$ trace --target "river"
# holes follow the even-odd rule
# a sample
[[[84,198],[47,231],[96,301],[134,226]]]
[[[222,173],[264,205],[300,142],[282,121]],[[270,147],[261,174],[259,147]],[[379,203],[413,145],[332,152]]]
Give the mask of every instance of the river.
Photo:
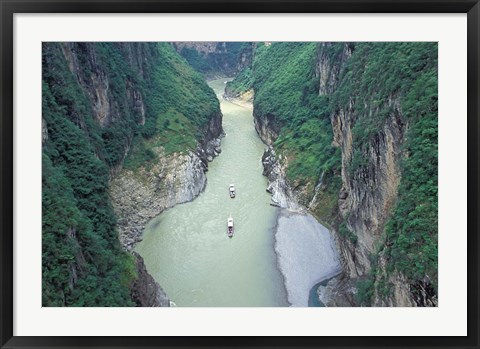
[[[158,281],[172,301],[178,306],[288,306],[284,280],[278,268],[274,247],[274,233],[277,211],[275,207],[270,206],[270,195],[266,192],[267,180],[262,174],[263,169],[261,159],[265,146],[255,132],[251,109],[234,104],[222,99],[225,79],[209,82],[219,98],[223,115],[223,127],[226,134],[221,143],[222,153],[209,164],[206,190],[194,201],[176,206],[160,214],[145,227],[143,241],[136,246],[136,250],[143,256],[149,273]],[[234,217],[235,233],[233,238],[228,238],[226,232],[227,217]],[[237,194],[234,199],[229,198],[228,189],[231,183],[235,184]]]
[[[271,195],[266,192],[267,180],[262,174],[263,170],[261,159],[265,147],[254,129],[252,109],[222,99],[225,78],[209,82],[219,98],[223,117],[223,126],[226,136],[222,139],[221,154],[209,164],[206,189],[194,201],[176,206],[164,212],[151,221],[145,228],[142,242],[135,249],[143,256],[148,271],[164,289],[170,299],[178,306],[193,307],[229,306],[234,307],[315,306],[322,305],[313,298],[316,294],[316,284],[341,272],[338,252],[330,232],[311,215],[292,212],[271,206]],[[227,219],[230,215],[234,218],[235,232],[233,238],[228,238],[226,232]],[[228,190],[231,183],[235,184],[237,196],[231,200]]]

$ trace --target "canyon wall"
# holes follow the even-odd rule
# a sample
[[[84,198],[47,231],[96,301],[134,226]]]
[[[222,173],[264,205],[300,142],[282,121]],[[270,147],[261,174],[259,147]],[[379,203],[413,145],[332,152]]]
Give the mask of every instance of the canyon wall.
[[[272,93],[278,93],[281,85],[284,90],[301,88],[301,83],[290,86],[275,82],[277,69],[297,75],[298,64],[290,66],[284,62],[300,60],[288,44],[278,43],[274,50],[265,47],[261,57],[253,62],[254,113],[256,130],[268,147],[263,157],[264,173],[269,179],[268,191],[272,192],[274,202],[280,206],[310,211],[334,232],[342,260],[343,273],[318,290],[320,299],[328,306],[436,306],[438,302],[434,286],[436,274],[436,226],[431,229],[420,226],[408,236],[402,225],[409,224],[400,219],[405,213],[405,205],[415,210],[414,204],[405,199],[420,187],[428,185],[429,193],[425,197],[425,205],[431,205],[424,221],[436,213],[436,154],[433,150],[436,146],[436,108],[436,45],[405,44],[401,47],[385,44],[318,43],[314,55],[314,66],[306,67],[303,74],[311,76],[311,82],[305,81],[301,99],[271,98]],[[426,175],[407,191],[406,186],[413,181],[409,172],[416,170],[408,162],[414,142],[429,144],[418,152],[424,158],[431,158],[432,166],[422,170]],[[330,145],[317,150],[308,144],[322,141],[322,131],[311,136],[309,131],[318,125],[330,134]],[[421,239],[428,241],[429,247],[422,257],[400,257],[421,248]],[[315,172],[302,169],[304,162],[319,160],[328,151],[332,156],[322,158]],[[419,124],[420,116],[428,112],[429,130],[425,132]],[[395,66],[395,59],[402,59],[403,51],[412,55],[403,61],[403,73]],[[278,67],[268,69],[261,64],[270,53],[270,67],[276,58]],[[420,83],[429,85],[430,90],[424,96],[415,87]],[[302,116],[301,124],[294,121],[302,112],[302,107],[307,107],[311,117]],[[321,126],[315,120],[314,108],[318,108],[317,118],[327,118],[328,122]],[[336,156],[340,159],[329,167],[321,165]],[[414,138],[414,132],[429,133],[423,138]],[[408,179],[401,187],[403,173],[407,173]],[[418,114],[411,111],[413,104],[420,110]],[[263,77],[269,71],[270,80],[266,83]],[[339,155],[330,150],[330,146],[339,150]],[[405,81],[394,81],[404,75]],[[370,72],[369,65],[379,70]],[[409,263],[401,258],[410,258]]]
[[[224,134],[221,127],[222,117],[216,97],[200,75],[192,70],[168,43],[44,43],[42,55],[43,83],[42,140],[44,161],[43,170],[43,302],[44,306],[169,306],[170,302],[162,289],[147,272],[142,258],[131,250],[140,235],[143,225],[166,208],[192,199],[202,191],[206,184],[205,172],[209,163],[220,151],[220,137]],[[181,70],[181,80],[171,78]]]
[[[111,182],[110,192],[114,209],[119,219],[118,223],[120,240],[123,246],[130,251],[141,238],[141,234],[146,223],[166,209],[178,204],[191,201],[203,191],[207,183],[205,172],[208,170],[208,162],[220,153],[220,138],[224,135],[221,123],[222,115],[218,112],[212,118],[204,138],[195,150],[182,153],[165,154],[165,150],[160,147],[154,149],[158,160],[153,164],[146,166],[141,166],[136,170],[122,169]]]
[[[384,243],[384,234],[385,226],[392,212],[395,202],[401,177],[399,162],[402,156],[402,146],[408,125],[402,113],[398,97],[389,95],[388,102],[389,114],[372,139],[361,151],[359,155],[362,159],[362,165],[352,171],[353,141],[352,129],[358,117],[355,112],[356,105],[353,97],[347,108],[340,108],[331,114],[334,146],[340,147],[342,156],[341,173],[342,185],[338,195],[338,206],[342,221],[342,228],[352,232],[342,235],[337,231],[338,240],[344,269],[344,275],[339,287],[343,287],[342,297],[352,300],[354,296],[347,293],[354,291],[351,287],[351,280],[369,274],[372,268],[370,257],[378,252],[378,246]],[[324,49],[330,44],[322,44],[318,52],[317,69],[320,84],[319,95],[328,95],[334,93],[345,65],[352,52],[353,45],[345,44],[343,49],[333,62]],[[405,280],[391,278],[395,294],[390,304],[394,306],[409,306],[414,305],[407,292],[401,292],[405,287]],[[331,305],[345,304],[345,299],[336,304],[335,296],[330,298]],[[376,113],[374,107],[368,106],[371,113]],[[372,305],[381,305],[376,300]]]

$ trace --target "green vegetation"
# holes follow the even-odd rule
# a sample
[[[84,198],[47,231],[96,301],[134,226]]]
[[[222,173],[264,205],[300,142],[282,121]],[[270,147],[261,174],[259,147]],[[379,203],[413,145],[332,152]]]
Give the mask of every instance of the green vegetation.
[[[338,198],[338,193],[341,187],[341,180],[340,176],[336,175],[332,175],[331,177],[323,178],[323,183],[317,195],[316,201],[319,203],[313,210],[312,212],[321,222],[324,226],[331,227],[334,223],[339,221]]]
[[[401,272],[413,283],[428,277],[436,289],[438,249],[438,205],[437,201],[438,183],[438,142],[437,43],[358,43],[345,71],[340,84],[332,99],[336,108],[346,108],[352,96],[355,96],[354,108],[357,119],[352,130],[354,146],[354,152],[349,167],[350,174],[362,169],[367,164],[363,155],[373,138],[383,126],[387,117],[396,113],[390,101],[395,97],[399,98],[403,122],[408,123],[403,150],[405,156],[400,163],[402,178],[399,190],[397,203],[391,219],[386,228],[387,238],[385,249],[389,258],[389,273],[396,269]]]
[[[150,79],[146,81],[145,96],[145,101],[147,108],[147,116],[145,124],[139,128],[139,137],[135,138],[133,150],[129,154],[125,162],[125,168],[133,169],[156,158],[153,148],[162,146],[167,154],[195,149],[197,142],[203,138],[207,124],[213,115],[219,112],[219,103],[214,93],[208,86],[201,75],[193,70],[173,49],[169,44],[159,43],[157,47],[155,60],[156,64],[152,68]]]
[[[375,283],[374,279],[370,276],[367,277],[358,281],[356,286],[357,288],[357,292],[356,297],[357,303],[361,306],[371,306],[372,301],[374,294],[374,287]]]
[[[97,158],[86,134],[69,119],[64,106],[59,106],[48,86],[43,83],[43,117],[49,126],[49,140],[43,151],[42,174],[42,240],[42,305],[47,306],[133,306],[128,286],[136,276],[131,258],[121,250],[115,228],[116,220],[108,198],[108,170],[105,164]],[[70,107],[75,111],[81,110],[81,105],[74,102]],[[82,93],[79,88],[77,97],[81,100]]]
[[[409,120],[410,127],[404,147],[404,152],[409,155],[402,160],[402,180],[400,185],[398,201],[393,215],[387,227],[387,252],[391,261],[390,267],[398,270],[405,274],[413,282],[424,279],[426,275],[436,290],[438,274],[438,159],[438,120],[437,73],[435,67],[420,74],[402,103],[402,107]]]
[[[371,144],[376,141],[388,118],[393,119],[404,131],[403,157],[400,162],[401,178],[397,201],[391,218],[386,227],[386,241],[380,247],[388,261],[390,275],[395,270],[402,272],[412,285],[428,278],[436,290],[437,285],[438,223],[437,183],[438,171],[438,133],[437,112],[438,104],[437,81],[437,43],[350,43],[351,56],[343,63],[340,56],[346,44],[340,43],[323,46],[312,43],[274,43],[270,45],[259,44],[256,49],[252,67],[243,71],[229,86],[232,90],[241,92],[253,88],[255,92],[254,104],[256,117],[264,117],[280,131],[274,146],[288,161],[287,175],[295,187],[301,187],[303,191],[311,194],[307,201],[313,196],[314,186],[320,175],[324,174],[324,184],[317,198],[322,204],[314,213],[334,226],[338,232],[356,244],[357,240],[355,233],[348,230],[347,225],[339,216],[336,202],[338,198],[340,165],[340,151],[332,146],[332,130],[330,116],[338,110],[349,111],[353,145],[351,161],[347,165],[348,174],[351,179],[368,174],[366,155]],[[316,58],[319,49],[335,64],[342,64],[335,90],[327,96],[318,96],[319,80],[315,73]],[[378,280],[376,286],[373,275],[359,284],[362,302],[367,304],[375,286],[379,295],[388,296],[391,286],[386,280]]]
[[[347,226],[345,222],[346,221],[342,221],[338,229],[339,234],[344,237],[348,238],[353,244],[356,244],[358,240],[358,238],[355,234],[355,233],[350,230]]]
[[[246,67],[236,76],[234,80],[227,82],[225,90],[228,95],[233,97],[237,97],[253,88],[253,80],[254,82],[252,68],[250,67]]]
[[[204,55],[193,48],[187,47],[183,47],[179,52],[183,58],[185,58],[188,63],[196,70],[202,73],[205,73],[213,71],[213,68],[210,63]]]
[[[42,306],[134,306],[130,293],[130,286],[137,277],[134,257],[121,249],[116,229],[116,219],[109,199],[108,184],[111,169],[122,163],[129,145],[130,151],[125,165],[134,170],[157,157],[156,148],[163,148],[168,153],[193,149],[204,133],[211,116],[219,112],[218,100],[200,76],[168,44],[138,43],[127,44],[117,43],[44,43],[42,53],[42,115],[48,130],[48,137],[43,145],[42,174]],[[108,117],[100,123],[95,116],[94,103],[98,102],[98,90],[108,91],[104,102],[109,104]],[[144,114],[138,104],[144,104]]]
[[[271,115],[282,128],[278,138],[275,142],[275,147],[285,154],[289,162],[287,176],[298,185],[308,185],[312,191],[321,173],[325,173],[324,177],[327,181],[340,166],[340,151],[332,146],[332,131],[329,116],[329,101],[328,97],[318,95],[319,80],[315,76],[315,64],[317,48],[316,43],[273,43],[269,45],[258,45],[253,64],[253,86],[255,93],[254,106],[256,115]]]

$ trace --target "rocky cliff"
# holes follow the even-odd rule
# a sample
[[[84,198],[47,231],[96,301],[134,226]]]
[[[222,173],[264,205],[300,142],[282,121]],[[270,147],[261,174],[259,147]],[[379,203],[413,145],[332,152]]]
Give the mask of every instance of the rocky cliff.
[[[263,128],[257,130],[262,139],[268,146],[262,157],[262,162],[264,169],[263,173],[268,179],[268,185],[266,191],[273,195],[271,199],[274,205],[291,210],[300,210],[302,209],[301,205],[297,202],[297,195],[295,195],[291,185],[287,179],[285,171],[288,166],[288,162],[287,159],[283,159],[281,154],[277,157],[274,149],[272,145],[272,138],[270,138],[270,132],[266,133],[262,133]]]
[[[334,136],[333,144],[341,149],[342,158],[341,169],[342,184],[338,196],[338,205],[341,221],[336,227],[339,245],[343,259],[344,275],[338,285],[343,291],[341,297],[332,297],[330,304],[336,305],[344,303],[346,297],[353,301],[352,293],[363,292],[365,283],[370,284],[363,297],[368,298],[371,306],[437,306],[437,298],[432,289],[428,274],[423,276],[424,280],[411,280],[393,266],[393,261],[389,259],[389,247],[397,242],[387,234],[387,226],[393,215],[400,213],[394,209],[402,204],[397,202],[404,167],[404,159],[408,154],[409,144],[405,142],[410,130],[417,127],[414,120],[404,108],[408,87],[391,89],[385,84],[381,103],[376,99],[367,97],[363,100],[355,96],[348,96],[348,103],[338,104],[331,114],[331,122]],[[328,44],[322,44],[318,50],[317,69],[320,81],[320,94],[333,95],[340,83],[339,76],[352,69],[347,63],[355,47],[353,44],[344,44],[342,50],[336,52],[336,62],[329,61]],[[421,77],[423,72],[433,68],[426,66],[423,71],[416,71],[412,82]],[[423,138],[423,143],[430,142],[435,146],[436,139]],[[414,103],[424,102],[419,97]],[[355,280],[357,288],[351,287]],[[383,50],[378,51],[388,57]],[[423,156],[431,156],[428,152]]]
[[[42,129],[43,161],[43,227],[43,305],[48,306],[169,306],[168,297],[148,273],[141,258],[130,251],[147,220],[174,204],[191,200],[202,191],[206,183],[205,174],[209,162],[220,152],[221,122],[222,117],[217,99],[202,77],[197,73],[166,43],[44,43],[42,55],[43,87]],[[124,169],[126,159],[130,159],[129,167]]]
[[[355,304],[354,297],[347,294],[356,292],[351,280],[368,274],[372,271],[371,256],[378,252],[378,246],[384,242],[384,230],[395,203],[401,176],[399,162],[402,156],[402,146],[406,129],[408,125],[401,111],[399,99],[390,95],[388,102],[389,114],[373,138],[356,156],[361,158],[362,165],[352,170],[354,143],[352,130],[358,118],[355,112],[356,104],[352,101],[346,109],[341,108],[332,113],[331,120],[334,136],[334,145],[340,147],[342,156],[341,174],[342,186],[338,195],[338,205],[342,223],[337,227],[338,243],[341,252],[344,272],[340,283],[336,280],[330,282],[344,290],[341,294],[331,298],[327,304],[336,305]],[[351,54],[352,46],[345,44],[338,61],[330,62],[324,50],[320,47],[317,64],[320,82],[320,94],[328,95],[334,93],[338,82],[338,78],[345,66],[345,62]],[[405,287],[405,280],[392,280],[392,284],[395,289],[395,295],[391,305],[402,306],[412,306],[408,293],[396,291]],[[372,305],[382,305],[375,301]],[[342,235],[339,229],[345,229]],[[350,301],[345,303],[345,298]]]
[[[144,85],[139,83],[139,79],[150,79],[144,76],[147,64],[152,64],[156,55],[155,48],[150,45],[119,43],[115,45],[71,42],[59,44],[70,71],[81,88],[87,100],[88,107],[91,111],[95,123],[100,126],[102,131],[100,135],[106,146],[106,151],[97,150],[99,157],[107,162],[111,170],[111,176],[119,169],[129,150],[134,134],[135,129],[134,125],[145,125],[147,106],[144,101],[145,97]],[[89,130],[93,126],[85,124],[86,120],[83,115],[75,115],[76,121],[82,129]],[[117,70],[124,69],[122,73]]]
[[[331,121],[333,132],[333,144],[341,149],[341,173],[342,185],[338,195],[338,206],[342,219],[346,224],[345,228],[355,233],[355,237],[342,236],[338,239],[343,259],[344,271],[349,278],[358,277],[367,273],[371,270],[369,255],[375,252],[375,245],[379,240],[394,203],[400,179],[400,173],[398,163],[401,156],[401,146],[403,142],[404,132],[407,126],[402,116],[398,99],[390,97],[388,103],[391,111],[379,131],[367,146],[360,151],[354,149],[354,138],[352,130],[359,116],[355,113],[355,102],[353,98],[347,107],[335,110],[331,115]],[[319,82],[319,95],[330,95],[334,93],[339,83],[339,78],[346,67],[346,62],[352,54],[354,44],[344,44],[342,48],[333,54],[329,50],[334,44],[322,43],[319,47],[316,66]],[[352,156],[356,150],[356,156],[362,159],[362,166],[352,170]]]
[[[320,299],[329,306],[437,306],[434,276],[435,272],[436,230],[427,231],[417,238],[426,240],[430,244],[421,261],[412,256],[410,262],[402,262],[400,256],[421,247],[412,237],[404,237],[400,226],[405,222],[395,218],[405,214],[406,194],[405,184],[401,185],[404,173],[410,174],[408,162],[414,131],[418,127],[419,119],[412,116],[412,105],[422,105],[420,114],[429,112],[428,136],[417,141],[430,145],[421,149],[423,158],[432,157],[433,167],[425,169],[425,178],[417,187],[428,185],[431,194],[423,200],[432,207],[422,220],[435,216],[436,190],[428,176],[436,176],[435,153],[430,150],[436,147],[435,128],[436,113],[431,103],[435,103],[436,83],[436,46],[403,44],[402,48],[386,44],[318,43],[315,55],[312,82],[306,82],[300,101],[290,98],[291,104],[282,106],[286,101],[278,98],[279,107],[272,106],[274,98],[265,98],[266,94],[278,93],[278,85],[264,83],[262,74],[264,68],[261,61],[254,61],[253,69],[255,96],[255,125],[257,131],[268,147],[262,159],[274,201],[284,207],[306,207],[334,231],[342,259],[343,274],[319,288]],[[340,150],[340,162],[316,173],[295,169],[325,152],[328,146],[319,151],[308,145],[322,141],[322,132],[316,132],[317,136],[307,143],[310,130],[319,125],[303,116],[302,123],[308,127],[299,126],[294,120],[300,116],[305,105],[310,112],[316,108],[330,120],[325,130],[331,133],[331,145]],[[277,45],[276,50],[266,49],[261,58],[265,60],[269,53],[282,65],[281,69],[291,68],[280,59],[282,52]],[[413,86],[428,78],[430,89],[424,97],[419,91],[412,97]],[[283,61],[299,59],[292,48],[285,45]],[[393,82],[397,79],[399,59],[403,59],[403,72],[405,81]],[[315,102],[310,87],[314,86],[319,99]],[[270,71],[270,81],[275,81],[275,71]],[[408,52],[408,59],[401,58],[403,52]],[[302,163],[295,162],[300,156],[302,151]],[[423,266],[416,269],[416,262]]]
[[[168,307],[172,304],[161,287],[147,271],[143,258],[137,252],[131,252],[135,258],[136,268],[138,277],[134,282],[131,288],[131,296],[136,305],[140,307]]]
[[[195,151],[190,151],[183,153],[175,153],[166,155],[162,147],[154,148],[158,160],[154,163],[134,170],[124,169],[111,181],[110,192],[114,209],[118,217],[122,217],[118,221],[120,241],[130,251],[138,241],[140,241],[142,232],[146,223],[166,209],[178,204],[191,201],[203,191],[207,181],[205,173],[208,169],[208,164],[220,151],[220,139],[223,135],[223,130],[221,124],[222,116],[219,112],[210,121],[204,139],[200,142]]]
[[[95,120],[103,127],[116,122],[125,117],[125,112],[120,109],[126,105],[121,105],[120,102],[111,91],[112,88],[110,78],[107,74],[107,69],[99,56],[100,54],[93,44],[85,43],[70,43],[60,43],[64,55],[68,63],[70,71],[74,74],[78,82],[86,93],[90,101]],[[125,79],[125,94],[127,105],[137,118],[135,121],[140,124],[144,124],[145,120],[145,107],[142,94],[138,88],[130,79]],[[123,47],[129,55],[129,59],[132,59],[130,55],[137,55],[139,60],[145,59],[140,50],[134,51],[133,45],[127,45],[123,44]]]
[[[260,137],[264,143],[268,144],[272,144],[278,137],[281,130],[282,126],[275,116],[270,114],[264,115],[255,112],[254,108],[254,121],[255,129]]]

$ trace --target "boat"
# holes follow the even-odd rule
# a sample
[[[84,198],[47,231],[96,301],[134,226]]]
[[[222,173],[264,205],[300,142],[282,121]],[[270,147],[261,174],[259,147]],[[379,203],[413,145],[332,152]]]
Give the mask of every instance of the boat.
[[[231,198],[235,198],[235,189],[234,184],[230,184],[229,191],[229,193]]]
[[[227,221],[227,234],[229,238],[233,237],[234,231],[233,217],[229,217]]]

